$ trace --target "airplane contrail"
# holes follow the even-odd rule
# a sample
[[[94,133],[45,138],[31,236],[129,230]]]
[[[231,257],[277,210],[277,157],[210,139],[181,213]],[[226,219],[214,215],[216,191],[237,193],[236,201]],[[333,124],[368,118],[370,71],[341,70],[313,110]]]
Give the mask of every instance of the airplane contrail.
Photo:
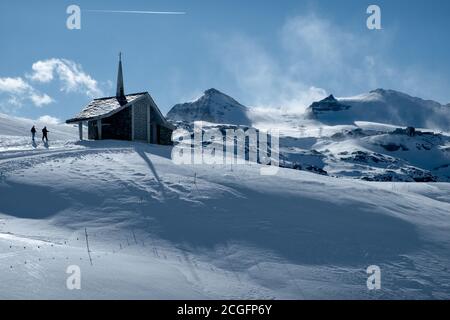
[[[138,14],[151,14],[170,15],[185,15],[186,13],[187,12],[175,11],[135,11],[117,10],[85,10],[88,12],[107,13],[119,13]]]

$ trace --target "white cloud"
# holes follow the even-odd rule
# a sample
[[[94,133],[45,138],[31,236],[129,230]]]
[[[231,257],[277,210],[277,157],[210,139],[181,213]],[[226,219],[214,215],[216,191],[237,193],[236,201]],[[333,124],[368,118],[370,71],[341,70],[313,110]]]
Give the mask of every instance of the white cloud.
[[[285,53],[287,63],[286,70],[292,77],[301,77],[302,81],[309,83],[317,83],[331,91],[339,94],[351,92],[356,93],[383,86],[383,81],[388,71],[387,63],[382,53],[389,41],[389,36],[380,33],[375,44],[371,42],[370,32],[358,34],[347,31],[340,26],[313,14],[308,14],[289,19],[281,29],[281,46]]]
[[[42,94],[34,93],[30,96],[31,101],[33,102],[35,106],[40,107],[44,105],[47,105],[53,102],[54,101],[53,98],[52,98],[46,94]]]
[[[97,97],[103,94],[98,85],[97,81],[83,71],[82,66],[70,60],[53,58],[51,59],[35,62],[32,66],[33,73],[27,77],[35,82],[47,83],[54,80],[55,76],[61,81],[61,90],[65,92],[79,92],[85,94],[90,97]]]
[[[38,81],[40,82],[47,83],[53,80],[54,64],[52,61],[57,59],[53,59],[51,60],[41,61],[35,62],[32,66],[33,73],[29,78],[34,81]]]
[[[357,94],[378,88],[390,88],[426,98],[437,99],[445,94],[447,85],[439,76],[418,66],[401,67],[391,61],[388,54],[392,43],[395,39],[395,33],[384,30],[376,34],[372,31],[364,30],[359,33],[347,30],[338,24],[313,14],[307,14],[288,19],[278,32],[278,37],[270,42],[270,47],[263,45],[252,37],[244,35],[235,35],[227,38],[214,36],[216,53],[225,69],[231,76],[248,101],[253,101],[257,107],[276,107],[291,111],[303,111],[309,104],[322,98],[329,92],[339,96]]]
[[[253,106],[258,107],[265,107],[282,109],[293,112],[301,112],[314,101],[326,97],[326,90],[308,84],[291,76],[283,66],[260,45],[252,39],[242,36],[236,36],[226,41],[217,41],[218,54],[225,67],[232,75],[235,81],[244,93],[253,102]]]
[[[11,78],[7,77],[5,78],[0,78],[0,92],[8,93],[13,94],[21,94],[31,89],[31,86],[25,81],[21,78],[19,77],[15,78]]]
[[[31,101],[35,106],[40,107],[52,103],[53,99],[49,95],[41,93],[21,77],[11,78],[5,77],[7,78],[0,78],[0,92],[5,94],[9,97],[4,101],[0,101],[1,106],[2,104],[2,109],[9,109],[12,107],[21,107],[26,100]]]
[[[51,125],[56,125],[61,123],[61,120],[55,117],[49,116],[50,115],[45,115],[40,117],[36,120],[39,122],[45,123]]]
[[[41,107],[52,103],[55,101],[50,95],[40,92],[35,86],[39,84],[46,84],[55,80],[59,80],[61,91],[66,93],[73,92],[78,92],[86,95],[92,97],[103,95],[102,91],[99,88],[97,81],[83,71],[82,66],[70,60],[62,59],[47,59],[49,60],[37,61],[32,66],[32,73],[24,76],[26,77],[0,77],[0,93],[7,96],[0,100],[0,106],[2,110],[9,110],[20,107],[26,102],[30,102],[37,107]]]
[[[11,106],[18,107],[19,107],[23,104],[22,103],[21,99],[16,96],[10,96],[9,100],[8,98],[7,100],[7,104]]]
[[[400,62],[391,60],[390,55],[395,39],[395,31],[386,29],[381,32],[375,32],[364,29],[361,33],[351,32],[337,24],[319,17],[313,13],[293,18],[287,21],[282,29],[281,36],[282,47],[287,55],[286,59],[289,63],[288,70],[290,75],[302,75],[302,79],[308,83],[316,83],[337,95],[346,94],[355,94],[379,88],[385,88],[398,90],[425,98],[436,100],[448,95],[448,81],[443,81],[439,74],[431,70],[423,69],[421,61],[404,66],[400,66]]]

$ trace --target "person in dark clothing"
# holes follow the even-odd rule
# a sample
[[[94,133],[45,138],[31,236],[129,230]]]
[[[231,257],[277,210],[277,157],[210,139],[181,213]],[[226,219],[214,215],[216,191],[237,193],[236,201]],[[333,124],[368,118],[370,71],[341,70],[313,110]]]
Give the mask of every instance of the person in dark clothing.
[[[36,132],[35,126],[34,125],[31,129],[32,138],[33,142],[35,140],[35,136]]]
[[[43,142],[45,138],[46,142],[48,142],[48,132],[49,132],[45,126],[42,130],[42,136],[43,134],[42,139]]]

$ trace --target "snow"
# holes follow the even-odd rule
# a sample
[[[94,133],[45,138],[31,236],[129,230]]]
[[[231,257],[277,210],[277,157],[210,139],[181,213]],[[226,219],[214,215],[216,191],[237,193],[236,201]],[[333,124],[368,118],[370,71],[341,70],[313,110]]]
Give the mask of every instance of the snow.
[[[9,116],[4,114],[0,114],[0,150],[1,158],[13,157],[20,156],[24,152],[28,152],[32,151],[36,154],[62,148],[62,147],[71,148],[77,148],[71,142],[78,134],[78,127],[72,125],[47,123],[41,120],[34,120],[23,118]],[[45,125],[49,131],[50,144],[46,144],[41,141],[41,130]],[[31,134],[30,130],[34,124],[37,130],[35,144],[31,143]]]
[[[14,117],[4,114],[0,113],[0,134],[5,140],[5,136],[26,137],[30,137],[31,135],[30,131],[32,126],[35,125],[37,132],[37,138],[41,134],[40,129],[42,129],[45,125],[50,131],[49,137],[52,137],[58,140],[65,140],[73,138],[78,131],[78,127],[75,128],[73,125],[57,124],[51,123],[47,123],[41,120],[33,120],[24,118]]]
[[[365,130],[369,130],[383,132],[391,132],[395,131],[398,127],[398,126],[380,123],[364,121],[354,121],[355,125],[360,128]]]
[[[345,121],[341,124],[324,123],[317,119],[309,119],[300,114],[288,114],[280,112],[269,112],[267,110],[253,109],[249,112],[254,127],[263,130],[270,130],[275,128],[280,131],[280,156],[282,160],[281,166],[323,173],[336,177],[348,177],[381,181],[415,181],[424,180],[450,182],[450,133],[434,129],[416,129],[417,134],[411,137],[404,133],[396,133],[398,129],[403,130],[408,126],[399,126],[371,121],[354,121],[351,125]]]
[[[258,164],[238,166],[176,165],[170,159],[171,147],[116,141],[93,141],[77,142],[75,131],[72,137],[60,143],[50,141],[49,148],[34,148],[22,137],[0,139],[0,299],[59,299],[118,299],[351,299],[448,299],[450,295],[450,255],[450,183],[411,183],[373,182],[324,176],[302,171],[281,168],[276,176],[261,176]],[[382,291],[368,291],[366,268],[374,264],[380,266],[382,273]],[[68,265],[78,265],[82,271],[81,290],[67,290],[66,284]],[[293,139],[293,145],[303,150],[308,149],[318,137],[304,137],[299,146]],[[88,233],[93,263],[91,267],[86,248],[85,227]],[[3,145],[15,139],[16,146],[13,152]]]
[[[259,164],[233,165],[176,165],[171,159],[171,147],[121,141],[78,141],[78,127],[61,124],[50,124],[0,114],[0,299],[286,299],[450,299],[450,135],[435,128],[410,135],[400,130],[409,126],[388,121],[381,110],[397,100],[399,108],[411,107],[416,124],[430,124],[417,109],[435,110],[436,104],[391,91],[377,90],[365,95],[339,100],[352,105],[357,113],[331,119],[308,119],[302,114],[247,108],[217,90],[211,89],[195,102],[177,106],[169,115],[172,121],[182,121],[177,124],[190,130],[195,120],[204,130],[254,127],[261,130],[280,129],[280,169],[276,176],[261,176]],[[366,268],[371,265],[380,266],[382,273],[382,290],[368,291]],[[82,271],[81,290],[67,290],[67,266],[78,265]],[[40,130],[45,124],[50,130],[50,143],[40,142]],[[29,132],[33,124],[38,130],[36,143],[32,145]],[[86,247],[85,229],[88,234],[92,265]],[[441,181],[436,183],[415,181]]]
[[[247,114],[248,110],[247,108],[229,96],[215,89],[210,89],[205,91],[203,96],[193,102],[190,102],[176,105],[168,112],[167,117],[169,120],[190,122],[197,121],[205,121],[213,123],[244,125],[250,125],[250,121]]]
[[[73,118],[67,121],[76,122],[80,120],[87,120],[102,116],[113,114],[117,110],[129,104],[146,95],[146,93],[136,93],[132,94],[126,95],[124,101],[115,97],[110,97],[95,99],[90,102],[84,109]]]
[[[315,115],[317,119],[325,123],[332,124],[352,124],[356,121],[363,121],[376,122],[400,126],[413,126],[417,128],[424,128],[440,130],[448,130],[450,122],[450,116],[449,107],[430,100],[425,100],[392,90],[377,89],[366,94],[345,98],[337,98],[341,106],[351,106],[347,110],[324,112]]]

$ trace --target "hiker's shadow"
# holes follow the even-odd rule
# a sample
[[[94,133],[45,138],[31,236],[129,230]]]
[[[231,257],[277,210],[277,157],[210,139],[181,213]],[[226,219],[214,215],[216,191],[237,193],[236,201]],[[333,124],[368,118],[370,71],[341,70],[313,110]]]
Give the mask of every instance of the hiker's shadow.
[[[49,149],[49,145],[48,141],[45,141],[44,143],[44,147],[47,149]]]
[[[36,144],[35,140],[33,140],[32,143],[33,148],[37,148],[37,142]]]

